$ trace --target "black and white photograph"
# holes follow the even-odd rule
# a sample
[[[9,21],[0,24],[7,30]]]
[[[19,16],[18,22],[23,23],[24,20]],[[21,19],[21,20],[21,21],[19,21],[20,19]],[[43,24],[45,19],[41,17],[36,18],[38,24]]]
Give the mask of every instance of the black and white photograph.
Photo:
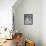
[[[24,25],[32,25],[33,23],[33,14],[24,14]]]

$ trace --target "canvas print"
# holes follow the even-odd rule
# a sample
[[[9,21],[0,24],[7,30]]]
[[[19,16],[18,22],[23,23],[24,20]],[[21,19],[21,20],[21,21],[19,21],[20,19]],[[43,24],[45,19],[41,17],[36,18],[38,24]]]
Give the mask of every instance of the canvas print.
[[[24,25],[32,25],[33,23],[33,14],[24,14]]]

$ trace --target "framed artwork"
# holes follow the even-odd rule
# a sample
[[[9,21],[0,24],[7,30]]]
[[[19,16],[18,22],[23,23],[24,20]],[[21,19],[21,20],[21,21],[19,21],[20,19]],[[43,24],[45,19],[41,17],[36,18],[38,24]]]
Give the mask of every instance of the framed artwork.
[[[33,23],[33,14],[24,14],[24,25],[32,25]]]

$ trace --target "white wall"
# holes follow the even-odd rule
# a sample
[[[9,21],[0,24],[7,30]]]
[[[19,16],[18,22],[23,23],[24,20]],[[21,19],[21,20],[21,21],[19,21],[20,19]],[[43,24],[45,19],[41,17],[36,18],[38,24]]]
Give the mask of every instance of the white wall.
[[[39,0],[23,0],[23,2],[16,8],[14,13],[15,17],[15,28],[19,31],[17,32],[22,32],[23,33],[25,38],[28,37],[26,38],[31,39],[35,41],[36,46],[41,46],[41,28],[40,21],[41,17],[40,19],[41,15],[40,17],[41,13],[41,1]],[[33,25],[24,25],[24,14],[27,14],[25,13],[29,14],[33,14]]]
[[[46,46],[46,0],[42,0],[41,3],[41,23],[40,21],[41,25],[41,36],[42,40],[41,38],[42,42],[42,46]]]
[[[15,0],[0,0],[0,27],[6,27],[10,29],[12,28],[12,8],[13,4],[17,1]]]

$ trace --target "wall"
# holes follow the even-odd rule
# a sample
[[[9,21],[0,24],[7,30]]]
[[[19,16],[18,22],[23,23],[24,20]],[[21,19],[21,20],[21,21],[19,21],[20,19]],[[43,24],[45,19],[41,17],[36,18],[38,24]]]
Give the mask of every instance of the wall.
[[[15,22],[15,28],[19,31],[17,32],[22,32],[23,33],[23,37],[26,38],[30,39],[35,41],[36,46],[41,46],[41,28],[40,21],[41,17],[40,19],[41,15],[40,17],[41,13],[41,1],[39,0],[23,0],[23,2],[14,10]],[[29,14],[33,14],[33,25],[24,25],[24,14],[27,14],[25,13]]]
[[[42,44],[42,46],[46,46],[46,0],[42,0],[41,3],[41,23],[40,21],[41,25],[41,36],[42,40],[41,38]]]
[[[10,29],[12,28],[12,8],[13,4],[17,1],[15,0],[0,0],[0,27],[6,27]]]

